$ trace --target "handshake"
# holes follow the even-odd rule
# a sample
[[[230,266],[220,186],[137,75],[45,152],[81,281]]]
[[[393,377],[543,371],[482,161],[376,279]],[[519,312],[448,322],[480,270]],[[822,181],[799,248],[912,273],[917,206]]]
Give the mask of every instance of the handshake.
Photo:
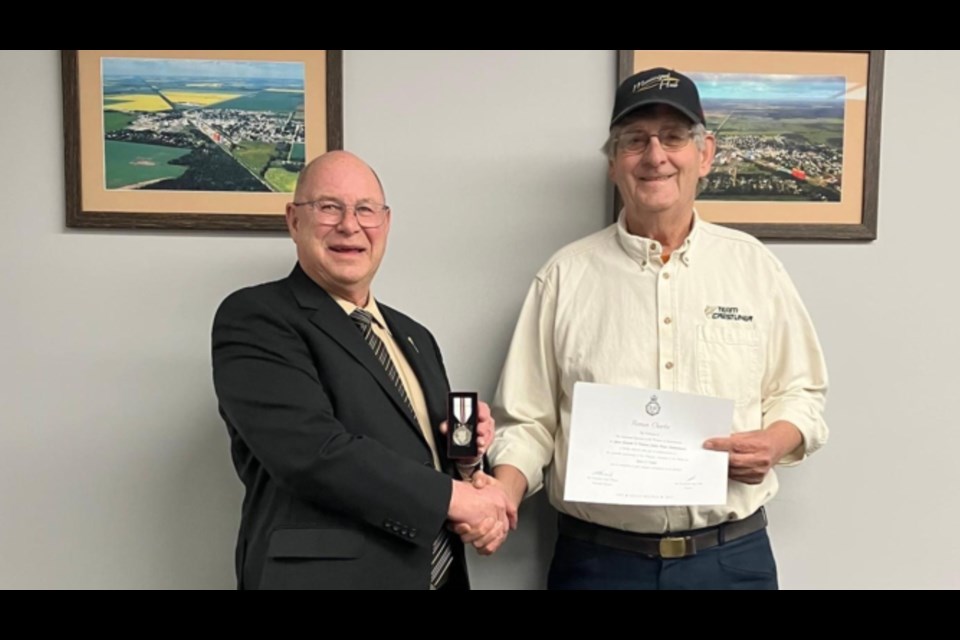
[[[517,468],[509,465],[497,466],[495,477],[478,470],[467,480],[453,480],[453,491],[448,511],[448,528],[459,536],[465,545],[472,545],[481,555],[492,555],[506,539],[509,532],[517,528],[519,505],[527,490],[527,480]],[[495,424],[487,403],[479,402],[477,434],[478,463],[495,438]],[[448,426],[444,422],[440,427],[440,432],[446,436]]]
[[[518,491],[494,477],[478,469],[468,481],[453,481],[453,492],[448,513],[448,528],[459,536],[465,545],[471,545],[482,555],[492,555],[506,539],[509,532],[517,528],[519,504],[526,487]]]

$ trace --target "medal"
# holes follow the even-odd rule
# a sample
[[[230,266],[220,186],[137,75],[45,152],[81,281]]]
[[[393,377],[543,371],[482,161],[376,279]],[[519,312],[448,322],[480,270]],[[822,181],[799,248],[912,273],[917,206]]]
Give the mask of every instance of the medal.
[[[472,432],[468,421],[473,412],[472,398],[462,397],[457,398],[453,405],[454,415],[457,423],[453,432],[453,440],[456,445],[461,446],[465,446],[469,444],[471,440]]]

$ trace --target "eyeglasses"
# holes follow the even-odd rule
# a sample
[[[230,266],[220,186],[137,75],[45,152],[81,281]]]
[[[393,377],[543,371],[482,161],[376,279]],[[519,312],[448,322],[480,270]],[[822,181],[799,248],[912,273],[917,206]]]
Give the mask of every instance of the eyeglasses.
[[[686,127],[675,127],[661,130],[657,133],[650,133],[643,131],[627,131],[619,135],[617,139],[617,149],[623,153],[636,154],[645,152],[649,146],[652,138],[656,137],[664,150],[673,151],[681,149],[687,145],[693,137],[693,129]]]
[[[362,202],[352,206],[347,205],[337,200],[324,198],[316,200],[303,202],[293,202],[293,206],[303,206],[310,207],[319,224],[332,226],[340,223],[351,208],[354,212],[359,226],[363,228],[373,228],[381,226],[384,222],[389,209],[387,205],[376,203]]]

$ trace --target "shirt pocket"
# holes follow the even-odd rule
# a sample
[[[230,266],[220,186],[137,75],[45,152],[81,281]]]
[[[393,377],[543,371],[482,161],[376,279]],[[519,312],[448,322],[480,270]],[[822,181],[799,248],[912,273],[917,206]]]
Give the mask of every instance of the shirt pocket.
[[[698,329],[697,352],[697,372],[700,394],[716,397],[733,399],[739,408],[759,401],[760,390],[761,356],[761,346],[760,333],[754,328],[702,325]]]

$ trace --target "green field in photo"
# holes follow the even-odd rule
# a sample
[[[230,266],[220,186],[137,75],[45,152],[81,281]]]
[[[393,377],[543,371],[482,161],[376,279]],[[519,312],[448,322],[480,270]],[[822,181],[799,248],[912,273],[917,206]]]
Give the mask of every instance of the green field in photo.
[[[254,94],[218,103],[213,107],[219,109],[233,109],[249,111],[265,111],[277,113],[282,113],[295,111],[302,107],[304,100],[304,95],[300,92],[261,91]]]
[[[191,150],[163,146],[117,141],[105,141],[106,189],[117,189],[168,178],[178,178],[187,171],[187,167],[167,164],[171,161],[189,154]]]
[[[104,111],[104,132],[107,133],[124,129],[132,122],[136,119],[136,115],[125,113],[110,111]]]
[[[272,143],[249,141],[243,141],[231,150],[231,154],[235,158],[256,175],[260,175],[266,166],[268,165],[276,150],[276,145]]]
[[[284,193],[291,193],[294,191],[298,174],[283,169],[275,168],[269,168],[264,176],[266,180],[276,191]]]

